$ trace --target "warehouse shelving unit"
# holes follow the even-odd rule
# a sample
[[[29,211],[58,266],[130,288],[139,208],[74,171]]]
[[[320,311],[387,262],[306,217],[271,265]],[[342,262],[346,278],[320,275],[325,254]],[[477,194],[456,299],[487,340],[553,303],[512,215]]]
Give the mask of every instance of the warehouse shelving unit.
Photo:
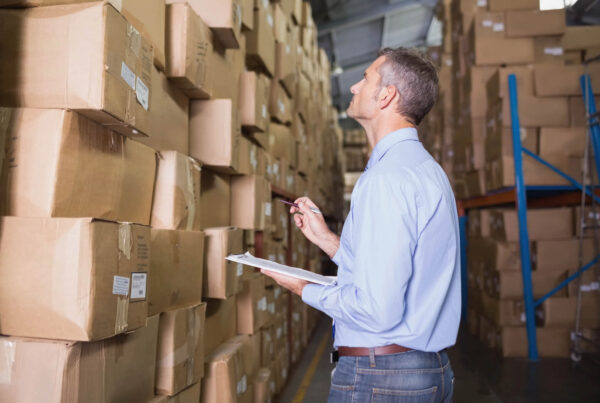
[[[593,186],[585,186],[522,146],[520,135],[520,127],[516,79],[515,74],[508,76],[515,175],[515,186],[485,195],[457,202],[461,241],[461,274],[463,295],[462,316],[465,321],[467,317],[467,210],[473,208],[512,205],[516,205],[519,225],[519,237],[525,308],[529,360],[534,361],[538,360],[535,320],[535,308],[590,268],[600,262],[600,254],[594,258],[541,298],[534,300],[532,287],[530,247],[527,225],[527,207],[553,207],[578,204],[584,197],[586,202],[593,201],[600,202],[600,190]],[[522,161],[523,153],[557,173],[569,182],[572,186],[525,186]],[[593,96],[585,96],[592,93],[589,75],[581,76],[581,83],[588,116],[589,132],[594,152],[596,170],[600,175],[600,130]]]

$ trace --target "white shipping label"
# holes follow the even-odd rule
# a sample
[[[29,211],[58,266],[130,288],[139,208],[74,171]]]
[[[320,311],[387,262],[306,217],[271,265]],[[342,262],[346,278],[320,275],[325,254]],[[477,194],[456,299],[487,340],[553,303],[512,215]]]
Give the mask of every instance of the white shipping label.
[[[250,153],[250,163],[253,168],[253,171],[256,171],[258,166],[257,156],[257,152],[255,148],[253,148]]]
[[[284,103],[280,100],[277,100],[280,113],[285,113],[285,107]]]
[[[264,0],[262,1],[263,5],[263,8],[266,8],[264,9],[268,8],[269,4],[269,0]]]
[[[247,388],[247,379],[245,374],[237,384],[237,394],[240,395],[246,392]]]
[[[237,263],[237,276],[240,277],[243,275],[243,265],[241,263]]]
[[[136,82],[136,97],[138,101],[143,107],[146,110],[150,109],[149,108],[149,89],[143,82],[139,77],[137,77]]]
[[[287,184],[289,187],[293,186],[294,182],[294,176],[292,175],[288,175],[287,178]]]
[[[272,213],[272,203],[270,202],[266,202],[265,205],[265,215],[268,217],[270,217]]]
[[[480,7],[487,7],[487,0],[477,0],[477,6]]]
[[[282,337],[283,331],[282,327],[281,326],[276,329],[276,338],[278,339]]]
[[[275,304],[276,303],[272,302],[268,304],[267,309],[271,314],[274,314],[275,312]]]
[[[266,296],[264,296],[259,300],[257,302],[257,308],[259,311],[263,311],[267,310],[267,301]]]
[[[267,22],[269,25],[269,26],[273,27],[273,18],[271,14],[268,14],[267,17]]]
[[[493,25],[493,31],[495,32],[499,32],[504,31],[504,23],[496,23],[494,24]]]
[[[132,273],[131,278],[131,299],[146,299],[147,279],[147,273],[139,272],[141,273]]]
[[[291,51],[290,47],[287,43],[285,49],[286,50],[286,54],[288,54],[289,55]]]
[[[487,19],[482,21],[482,26],[488,28],[493,26],[493,24],[492,20]]]
[[[275,299],[279,298],[279,297],[281,293],[281,288],[277,287],[275,287],[274,290],[274,297]]]
[[[267,108],[266,104],[262,104],[261,113],[261,114],[264,120],[265,119],[267,118]]]
[[[121,71],[121,76],[124,80],[130,87],[131,89],[135,90],[136,88],[136,77],[132,70],[127,66],[125,62],[122,62]]]
[[[272,261],[275,261],[276,257],[276,255],[274,254],[269,254],[268,259]]]
[[[129,292],[130,279],[127,277],[118,276],[114,276],[113,283],[113,288],[112,293],[116,295],[120,295],[127,296]]]
[[[546,54],[554,56],[559,56],[563,55],[563,48],[561,47],[547,47],[545,48],[544,49],[544,54]]]

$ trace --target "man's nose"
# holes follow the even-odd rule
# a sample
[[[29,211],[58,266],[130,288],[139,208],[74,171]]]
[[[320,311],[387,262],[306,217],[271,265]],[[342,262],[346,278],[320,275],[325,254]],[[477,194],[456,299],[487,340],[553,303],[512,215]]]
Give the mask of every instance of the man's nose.
[[[352,94],[357,94],[358,92],[358,87],[359,83],[357,83],[352,86],[351,86],[350,90]]]

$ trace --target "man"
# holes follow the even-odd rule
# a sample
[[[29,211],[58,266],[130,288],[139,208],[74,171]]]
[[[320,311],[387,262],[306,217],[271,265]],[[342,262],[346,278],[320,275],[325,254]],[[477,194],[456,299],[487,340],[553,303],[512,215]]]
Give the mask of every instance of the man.
[[[353,98],[346,112],[363,126],[373,150],[365,170],[353,190],[350,211],[343,228],[341,239],[329,230],[322,216],[311,211],[315,204],[306,197],[298,198],[299,208],[291,207],[295,223],[308,239],[327,253],[338,266],[338,283],[333,286],[323,286],[264,271],[281,285],[301,296],[304,302],[332,317],[334,321],[334,342],[339,360],[332,376],[329,402],[403,401],[449,402],[452,398],[454,377],[445,349],[455,344],[460,318],[459,234],[455,200],[446,175],[418,140],[416,127],[434,105],[438,91],[437,72],[432,63],[412,49],[382,49],[377,59],[366,69],[362,80],[351,87]]]

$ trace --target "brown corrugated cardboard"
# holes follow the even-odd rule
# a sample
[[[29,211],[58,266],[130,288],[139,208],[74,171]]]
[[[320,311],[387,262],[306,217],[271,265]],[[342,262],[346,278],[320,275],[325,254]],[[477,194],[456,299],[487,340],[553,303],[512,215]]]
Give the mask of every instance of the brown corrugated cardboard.
[[[466,175],[467,197],[475,197],[480,196],[486,193],[485,182],[485,171],[482,169],[469,172]]]
[[[151,84],[152,50],[146,38],[135,29],[110,5],[102,3],[83,4],[0,11],[0,36],[21,38],[0,48],[0,60],[4,60],[0,76],[0,103],[4,106],[22,106],[42,108],[66,108],[80,111],[89,117],[126,135],[151,134],[150,116],[154,113],[150,103],[155,94]]]
[[[265,292],[265,284],[264,277],[261,273],[256,273],[242,283],[240,292],[236,295],[237,307],[237,330],[238,334],[244,334],[251,335],[256,333],[263,325],[266,321],[267,317],[267,298]]]
[[[201,229],[201,168],[199,163],[192,158],[174,151],[164,151],[158,153],[158,164],[152,209],[151,226],[155,228],[192,230],[196,231]]]
[[[538,352],[540,357],[567,358],[570,356],[570,348],[571,342],[570,333],[571,329],[547,328],[537,328],[536,332]],[[528,357],[528,351],[527,332],[525,327],[504,327],[501,331],[501,341],[502,353],[504,357]]]
[[[238,143],[241,131],[237,110],[237,103],[230,99],[213,99],[209,100],[195,100],[190,103],[190,155],[206,165],[223,172],[236,172],[238,164]]]
[[[297,77],[297,84],[295,94],[295,109],[298,114],[306,121],[307,114],[308,110],[308,103],[310,98],[310,94],[311,86],[310,82],[306,75],[301,73]]]
[[[277,78],[271,81],[269,104],[269,113],[272,119],[283,124],[287,124],[291,122],[292,116],[292,111],[290,99]]]
[[[0,318],[0,333],[5,335],[87,341],[101,339],[144,326],[147,315],[146,284],[150,263],[150,235],[148,227],[131,224],[120,224],[86,218],[33,218],[3,217],[1,221],[0,252]]]
[[[551,208],[547,209],[527,209],[527,215],[529,238],[531,240],[547,240],[566,239],[571,238],[572,234],[571,217],[571,211],[567,208]],[[511,242],[519,242],[519,227],[517,217],[517,213],[515,209],[496,209],[491,211],[491,234],[496,240]]]
[[[583,223],[587,228],[583,229],[584,237],[593,237],[594,235],[595,227],[600,225],[600,213],[596,212],[592,210],[591,206],[586,206],[584,213],[584,219]],[[578,206],[573,209],[573,221],[574,233],[577,238],[579,238],[582,230],[581,225],[581,207]]]
[[[513,326],[520,326],[524,325],[524,302],[521,300],[501,300],[490,297],[484,291],[481,295],[484,315],[498,327]]]
[[[577,297],[552,297],[543,302],[542,306],[543,310],[543,322],[545,327],[549,327],[574,328],[576,323]],[[580,316],[580,326],[584,328],[597,328],[600,324],[600,294],[596,291],[582,292]]]
[[[596,47],[600,47],[600,26],[594,25],[589,26],[568,26],[563,37],[563,48],[566,50],[571,50],[584,49]]]
[[[552,163],[552,158],[557,155],[583,158],[586,144],[587,130],[584,128],[549,128],[541,127],[539,137],[539,156]],[[561,169],[565,169],[569,167],[558,167]]]
[[[168,395],[174,395],[191,385],[198,383],[204,374],[204,343],[206,302],[195,306],[161,313],[158,334],[158,346],[156,358],[156,382],[155,389],[157,394]]]
[[[473,25],[474,33],[476,38],[486,37],[499,38],[503,38],[506,36],[505,29],[505,12],[484,12],[475,13],[473,16]]]
[[[270,95],[270,83],[269,79],[260,73],[246,71],[241,74],[240,83],[240,118],[241,124],[244,129],[252,132],[257,131],[263,132],[266,131],[269,120],[268,106]]]
[[[533,63],[534,59],[534,44],[532,38],[512,38],[508,39],[500,38],[488,38],[484,37],[474,39],[474,63],[479,66],[489,65],[512,64],[522,64]]]
[[[275,353],[275,329],[273,325],[261,328],[261,341],[262,345],[261,350],[261,365],[264,366],[268,365],[273,360]]]
[[[243,230],[231,227],[223,227],[221,228],[209,228],[205,230],[205,253],[204,266],[205,277],[203,283],[203,293],[206,298],[226,299],[236,294],[239,290],[239,278],[243,274],[243,270],[241,266],[224,258],[230,254],[236,254],[243,253]]]
[[[569,97],[570,121],[570,126],[575,127],[587,127],[586,116],[586,109],[583,100],[583,96],[577,96]],[[596,105],[600,105],[600,96],[596,96],[595,99]]]
[[[552,126],[565,127],[569,125],[570,117],[568,97],[534,97],[518,94],[519,116],[521,126],[528,127]],[[500,116],[504,127],[511,127],[510,101],[509,98],[504,98],[499,106],[501,107]]]
[[[225,300],[210,299],[207,301],[206,316],[204,335],[204,352],[205,362],[207,362],[210,355],[214,350],[227,340],[236,335],[237,319],[237,311],[236,298],[232,297]]]
[[[287,208],[285,204],[281,202],[282,198],[277,197],[273,199],[273,213],[271,231],[272,239],[281,240],[287,235],[288,223],[288,218],[289,214]]]
[[[467,85],[469,86],[468,91],[468,98],[470,109],[470,119],[483,119],[486,117],[487,105],[486,85],[488,81],[497,70],[495,67],[479,67],[473,66],[469,71],[469,76],[467,80],[465,80]]]
[[[244,372],[244,360],[242,348],[242,343],[224,343],[215,350],[208,358],[208,362],[205,376],[202,381],[202,401],[209,403],[241,403],[252,402],[253,395],[252,388],[252,381]]]
[[[167,399],[163,402],[172,403],[197,403],[200,401],[201,393],[201,383],[199,382],[182,391],[174,396],[157,396],[156,399]],[[160,400],[154,401],[154,400],[148,403],[164,403]]]
[[[202,171],[201,180],[201,228],[216,227],[221,227],[230,225],[230,214],[229,203],[231,195],[230,182],[230,177],[213,172],[207,169]]]
[[[488,131],[485,140],[485,157],[487,161],[492,161],[502,157],[500,156],[514,157],[513,148],[512,129],[507,127],[500,127],[498,131]],[[539,153],[539,136],[538,129],[534,128],[528,128],[522,127],[520,131],[521,143],[523,147],[537,154]]]
[[[148,318],[147,325],[134,332],[95,342],[87,343],[4,337],[0,340],[0,355],[9,359],[5,360],[7,367],[2,367],[8,376],[0,386],[0,400],[7,402],[48,402],[55,403],[71,401],[96,403],[105,402],[114,402],[149,401],[154,395],[155,356],[152,352],[156,351],[158,330],[158,316]]]
[[[298,142],[296,148],[297,155],[296,162],[296,168],[299,174],[307,175],[309,171],[309,150],[307,145],[302,143]]]
[[[272,377],[272,371],[268,368],[261,368],[257,373],[254,380],[253,384],[254,394],[254,402],[259,403],[266,403],[270,402],[272,398],[274,393],[270,391],[269,385],[271,381]]]
[[[242,10],[242,31],[249,31],[253,30],[253,18],[254,4],[254,0],[241,0]]]
[[[515,186],[514,163],[514,157],[505,155],[495,160],[486,163],[486,186],[487,190],[494,190],[512,186]],[[526,185],[567,185],[570,183],[561,176],[529,157],[524,157],[523,162],[523,174]],[[555,156],[554,163],[564,166],[569,164],[569,157]]]
[[[149,115],[149,137],[141,137],[137,140],[151,147],[156,150],[174,150],[184,154],[189,154],[189,122],[188,118],[189,106],[189,100],[182,92],[169,81],[163,73],[152,67],[151,79],[154,95],[150,99],[150,106],[151,110],[156,112]]]
[[[166,73],[167,77],[190,98],[207,98],[211,97],[209,80],[211,79],[210,72],[209,58],[213,51],[212,46],[212,34],[209,28],[188,4],[179,3],[167,6],[167,29],[166,36],[167,46]]]
[[[555,65],[536,65],[534,71],[535,92],[537,96],[545,96],[582,95],[581,91],[580,78],[584,73],[584,66],[580,65],[559,66]],[[600,66],[596,66],[590,65],[588,69],[592,82],[600,82]],[[600,94],[600,89],[594,88],[596,94]]]
[[[487,4],[490,11],[498,11],[521,10],[535,10],[539,9],[539,0],[487,0]]]
[[[149,225],[151,203],[156,165],[155,154],[153,150],[101,126],[85,117],[70,111],[58,110],[0,108],[0,139],[5,138],[2,150],[6,154],[0,161],[4,161],[3,176],[0,189],[2,213],[6,215],[38,217],[77,217],[88,216]]]
[[[292,97],[294,96],[296,88],[296,70],[297,52],[293,52],[294,46],[288,43],[278,42],[276,43],[275,70],[274,77],[278,80],[288,94]]]
[[[189,231],[158,229],[151,229],[152,237],[152,247],[153,253],[150,266],[148,313],[152,315],[170,310],[197,304],[201,302],[203,281],[204,235],[202,231]]]
[[[275,60],[275,42],[273,28],[274,30],[274,22],[270,5],[266,2],[258,1],[254,11],[254,15],[253,30],[246,33],[246,63],[251,67],[260,69],[270,76],[274,76]]]
[[[534,38],[535,60],[535,64],[557,64],[561,65],[565,64],[566,57],[562,45],[562,36],[542,36]],[[581,59],[577,62],[580,63]]]
[[[255,175],[240,175],[231,177],[231,195],[230,208],[231,224],[240,228],[247,229],[264,230],[271,219],[272,212],[270,183],[263,177]]]
[[[208,63],[210,70],[211,79],[209,83],[209,91],[214,99],[221,99],[225,98],[237,101],[239,94],[239,81],[240,75],[244,68],[245,53],[243,49],[225,49],[218,41],[213,40],[213,52],[210,54]],[[245,39],[243,35],[241,38],[242,45],[245,49]]]
[[[574,239],[538,241],[532,243],[531,251],[532,261],[534,269],[541,271],[568,269],[574,269],[578,267],[579,249],[579,239]],[[583,245],[583,259],[584,263],[591,261],[595,256],[594,245],[592,239],[585,239]]]
[[[488,272],[488,277],[485,282],[486,290],[491,296],[501,299],[518,299],[523,298],[523,285],[522,274],[518,271],[505,271],[501,272]],[[568,270],[560,270],[558,271],[544,271],[540,272],[534,271],[532,273],[533,293],[535,298],[540,298],[552,290],[568,277]],[[564,287],[555,295],[560,296],[566,296],[566,289]]]
[[[468,212],[468,226],[469,236],[485,237],[489,237],[490,233],[490,211],[487,209],[470,209]]]
[[[242,0],[223,0],[215,3],[213,0],[167,0],[166,4],[181,3],[189,3],[193,9],[211,29],[221,44],[227,48],[236,49],[240,48],[240,41],[242,22]]]
[[[274,24],[273,28],[274,32],[274,37],[277,42],[284,43],[288,42],[289,22],[287,17],[280,4],[272,2],[271,7]]]
[[[554,10],[538,10],[516,11],[508,11],[506,14],[506,33],[508,37],[525,37],[551,35],[560,35],[564,33],[566,28],[566,17],[564,8]]]
[[[284,125],[271,122],[269,125],[269,145],[268,152],[276,158],[284,158],[289,162],[290,166],[295,167],[296,165],[296,142],[292,133],[289,127]]]

